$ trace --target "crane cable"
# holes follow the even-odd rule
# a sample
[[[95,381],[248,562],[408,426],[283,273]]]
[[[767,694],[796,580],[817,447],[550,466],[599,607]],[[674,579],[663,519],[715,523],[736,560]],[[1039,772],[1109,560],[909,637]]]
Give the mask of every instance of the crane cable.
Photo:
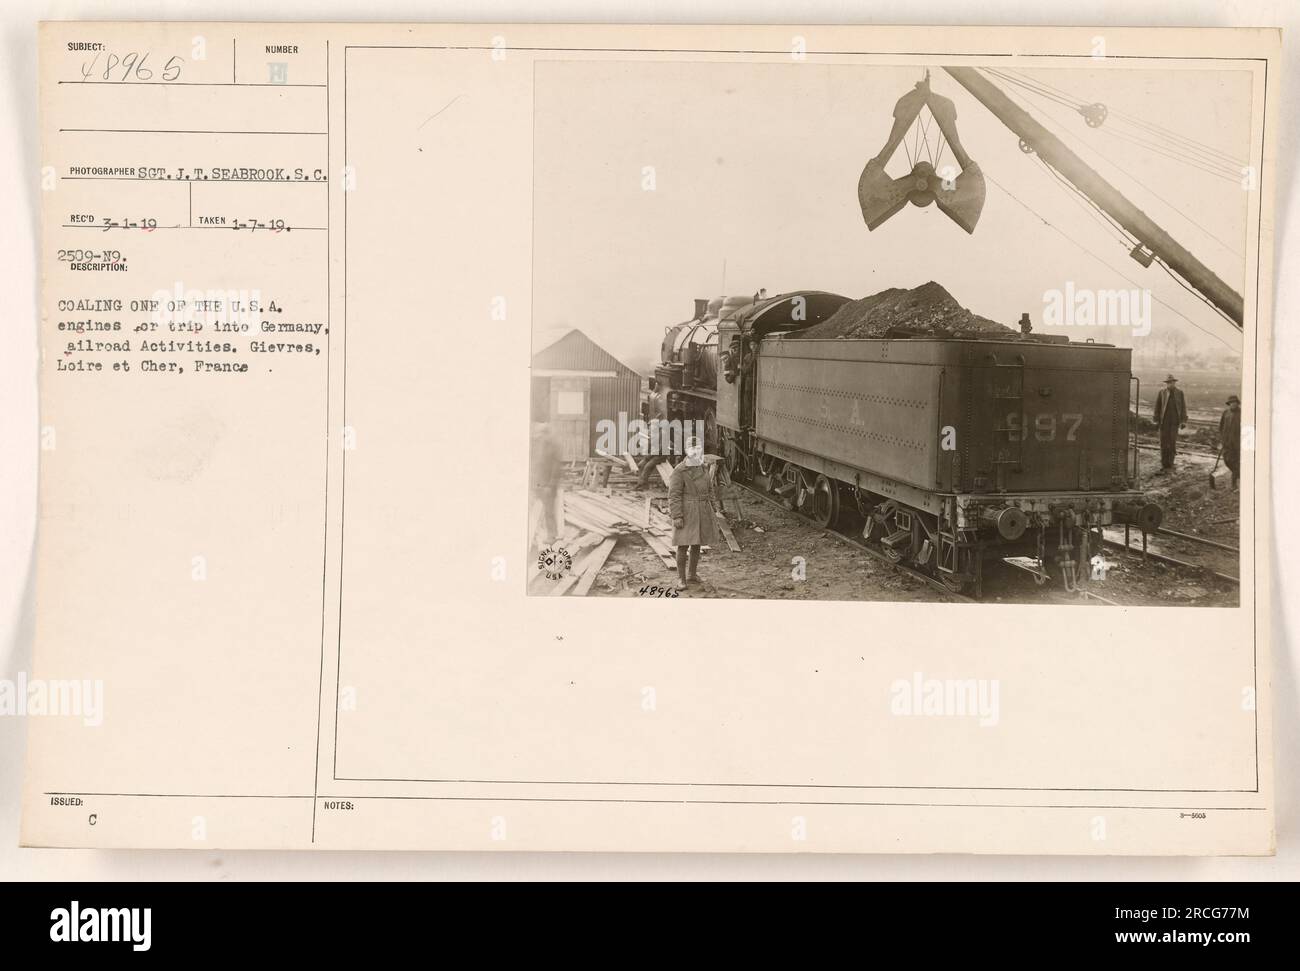
[[[1059,173],[1047,162],[1035,153],[1033,153],[1040,163],[1060,184],[1062,188],[1077,196],[1076,202],[1081,201],[1089,206],[1095,216],[1099,216],[1103,221],[1103,227],[1112,230],[1112,237],[1118,240],[1127,250],[1139,243],[1127,230],[1085,193]],[[1152,259],[1179,285],[1212,309],[1225,320],[1237,327],[1237,323],[1220,308],[1199,292],[1191,287],[1158,256]],[[1060,232],[1061,231],[1035,210],[1030,207],[995,180],[988,176],[1003,191],[1012,196],[1017,202],[1036,215],[1046,224]],[[1125,279],[1136,286],[1142,286],[1103,260],[1097,255],[1067,235],[1067,238]],[[1210,333],[1186,316],[1152,293],[1153,298],[1205,333]],[[1024,110],[1029,111],[1028,107],[1024,105]]]
[[[1075,186],[1038,156],[1035,156],[1043,168],[1061,187],[1063,192],[1077,205],[1081,208],[1127,250],[1131,250],[1134,242],[1123,228]]]
[[[1109,112],[1106,117],[1113,116],[1117,122],[1139,129],[1136,133],[1102,129],[1105,134],[1146,147],[1171,159],[1231,181],[1239,180],[1243,163],[1228,153],[1207,144],[1177,133],[1117,109]],[[1068,107],[1074,112],[1086,114],[1087,104],[1076,97],[1025,76],[991,69],[999,78],[1037,95]]]
[[[1041,110],[1037,112],[1044,122],[1053,122],[1059,135],[1070,140],[1075,146],[1106,162],[1116,170],[1166,205],[1176,214],[1200,230],[1209,239],[1236,258],[1242,259],[1244,255],[1220,239],[1217,235],[1184,211],[1184,209],[1158,193],[1150,186],[1100,150],[1087,145],[1078,139],[1064,128],[1060,120]],[[1065,181],[1065,184],[1095,207],[1095,203],[1071,183]],[[1031,115],[1035,113],[1028,105],[1017,101],[1024,110]],[[1055,170],[1044,160],[1044,165],[1055,174]],[[1108,214],[1101,210],[1108,220],[1115,222]]]
[[[1206,160],[1222,163],[1234,168],[1240,168],[1245,164],[1240,158],[1209,144],[1118,109],[1108,110],[1108,117],[1113,116],[1119,121],[1144,130],[1149,134],[1185,147],[1188,151],[1210,157]]]
[[[1040,157],[1039,162],[1061,185],[1067,193],[1087,203],[1090,208],[1084,211],[1096,210],[1093,215],[1102,217],[1101,226],[1112,230],[1111,235],[1127,249],[1139,245],[1139,241],[1133,237],[1114,219]],[[1236,322],[1201,293],[1191,287],[1162,259],[1157,256],[1152,259],[1179,285],[1208,306],[1230,323],[1236,326]]]
[[[1174,281],[1217,313],[1236,328],[1238,323],[1203,294],[1189,286],[1184,280],[1158,256],[1153,259]]]
[[[1072,244],[1113,272],[1139,289],[1150,290],[1113,266],[1086,246],[1048,220],[1040,213],[1009,190],[990,174],[985,172],[985,178],[1025,209]],[[1201,332],[1215,339],[1230,349],[1236,350],[1233,345],[1214,332],[1207,329],[1152,292],[1152,299],[1166,308]],[[1181,285],[1190,290],[1182,281],[1175,278]],[[1162,267],[1172,274],[1162,262]]]
[[[1064,105],[1075,111],[1085,107],[1087,103],[1063,93],[1054,93],[1045,85],[1031,78],[1021,75],[1015,75],[1008,71],[1004,71],[994,68],[984,69],[1003,80],[1039,94],[1043,97]]]
[[[1239,182],[1242,175],[1240,162],[1226,153],[1190,139],[1185,139],[1190,145],[1176,143],[1173,138],[1185,138],[1172,132],[1163,143],[1129,133],[1102,129],[1103,133],[1115,138],[1141,146],[1161,156],[1230,182]],[[985,68],[987,72],[1004,81],[1045,99],[1065,106],[1080,114],[1089,104],[1074,97],[1064,96],[1065,92],[1055,93],[1043,84],[995,68]],[[1113,115],[1121,122],[1147,129],[1153,127],[1137,118],[1131,120],[1124,112],[1112,111],[1107,116]],[[1153,134],[1149,130],[1143,134]]]
[[[1178,143],[1191,151],[1214,157],[1222,162],[1235,166],[1244,164],[1239,158],[1219,148],[1119,109],[1107,108],[1107,117],[1114,117],[1136,127],[1144,129],[1152,135]],[[1045,96],[1067,105],[1076,111],[1088,106],[1088,103],[1064,90],[1020,72],[990,69],[1011,82],[1036,89]]]

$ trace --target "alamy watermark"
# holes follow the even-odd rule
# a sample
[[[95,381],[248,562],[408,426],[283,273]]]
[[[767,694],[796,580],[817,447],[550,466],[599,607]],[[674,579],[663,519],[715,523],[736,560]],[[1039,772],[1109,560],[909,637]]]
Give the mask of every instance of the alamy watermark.
[[[152,294],[145,309],[152,310],[151,330],[185,331],[197,333],[209,330],[220,333],[257,331],[265,313],[278,311],[274,304],[264,304],[260,290],[213,288],[203,290],[186,286],[182,281],[176,281],[171,290],[159,289]]]
[[[1000,717],[1000,682],[995,679],[947,679],[927,678],[918,670],[908,679],[897,679],[890,685],[890,713],[896,716],[965,717],[977,718],[980,727],[992,727],[998,724]]]
[[[702,420],[652,419],[648,421],[638,418],[629,420],[627,412],[620,412],[617,421],[603,418],[596,423],[597,437],[596,452],[617,457],[625,453],[635,456],[684,455],[686,439],[694,437],[704,441],[705,424]]]
[[[103,682],[99,680],[29,679],[25,672],[19,672],[14,679],[0,678],[0,716],[79,716],[87,727],[98,727],[102,725],[104,712],[103,695]]]
[[[147,907],[83,907],[78,900],[72,900],[69,906],[56,908],[51,911],[49,937],[52,942],[96,942],[129,943],[135,952],[150,951],[152,909]]]
[[[1152,321],[1151,291],[1142,289],[1099,289],[1076,287],[1073,281],[1067,281],[1063,289],[1050,289],[1043,292],[1044,306],[1042,320],[1043,326],[1118,327],[1131,328],[1134,337],[1143,337],[1150,333]]]

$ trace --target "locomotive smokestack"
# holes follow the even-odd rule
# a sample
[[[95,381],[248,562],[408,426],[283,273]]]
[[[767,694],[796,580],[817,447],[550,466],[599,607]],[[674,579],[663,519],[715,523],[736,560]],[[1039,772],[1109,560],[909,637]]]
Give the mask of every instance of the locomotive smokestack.
[[[709,302],[708,298],[694,298],[694,319],[700,320],[706,316]]]
[[[1027,335],[1031,333],[1032,329],[1032,325],[1029,313],[1022,313],[1019,323],[1022,334]]]

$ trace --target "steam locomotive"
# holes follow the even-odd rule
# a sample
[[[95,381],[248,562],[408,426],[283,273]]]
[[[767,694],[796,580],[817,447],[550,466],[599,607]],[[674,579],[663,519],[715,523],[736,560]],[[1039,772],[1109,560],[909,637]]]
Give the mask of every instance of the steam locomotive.
[[[1039,583],[1057,575],[1068,590],[1085,584],[1103,525],[1126,524],[1148,533],[1159,527],[1163,511],[1138,488],[1136,438],[1129,419],[1134,396],[1130,349],[1028,331],[941,337],[903,333],[874,338],[819,339],[801,333],[833,315],[849,298],[818,290],[770,296],[697,300],[693,319],[667,329],[656,374],[656,417],[703,422],[707,450],[720,454],[731,476],[773,493],[823,527],[861,526],[862,536],[890,559],[919,568],[955,591],[982,592],[984,561],[991,558],[1024,557]]]

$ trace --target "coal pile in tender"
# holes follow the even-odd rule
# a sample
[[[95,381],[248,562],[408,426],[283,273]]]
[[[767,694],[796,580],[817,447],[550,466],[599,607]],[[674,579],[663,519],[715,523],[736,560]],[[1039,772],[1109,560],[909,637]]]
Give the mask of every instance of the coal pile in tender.
[[[938,283],[931,281],[912,289],[892,288],[845,304],[834,314],[822,322],[788,335],[788,339],[880,338],[917,336],[926,337],[951,337],[1014,338],[1019,336],[1016,330],[975,314],[963,307]]]

